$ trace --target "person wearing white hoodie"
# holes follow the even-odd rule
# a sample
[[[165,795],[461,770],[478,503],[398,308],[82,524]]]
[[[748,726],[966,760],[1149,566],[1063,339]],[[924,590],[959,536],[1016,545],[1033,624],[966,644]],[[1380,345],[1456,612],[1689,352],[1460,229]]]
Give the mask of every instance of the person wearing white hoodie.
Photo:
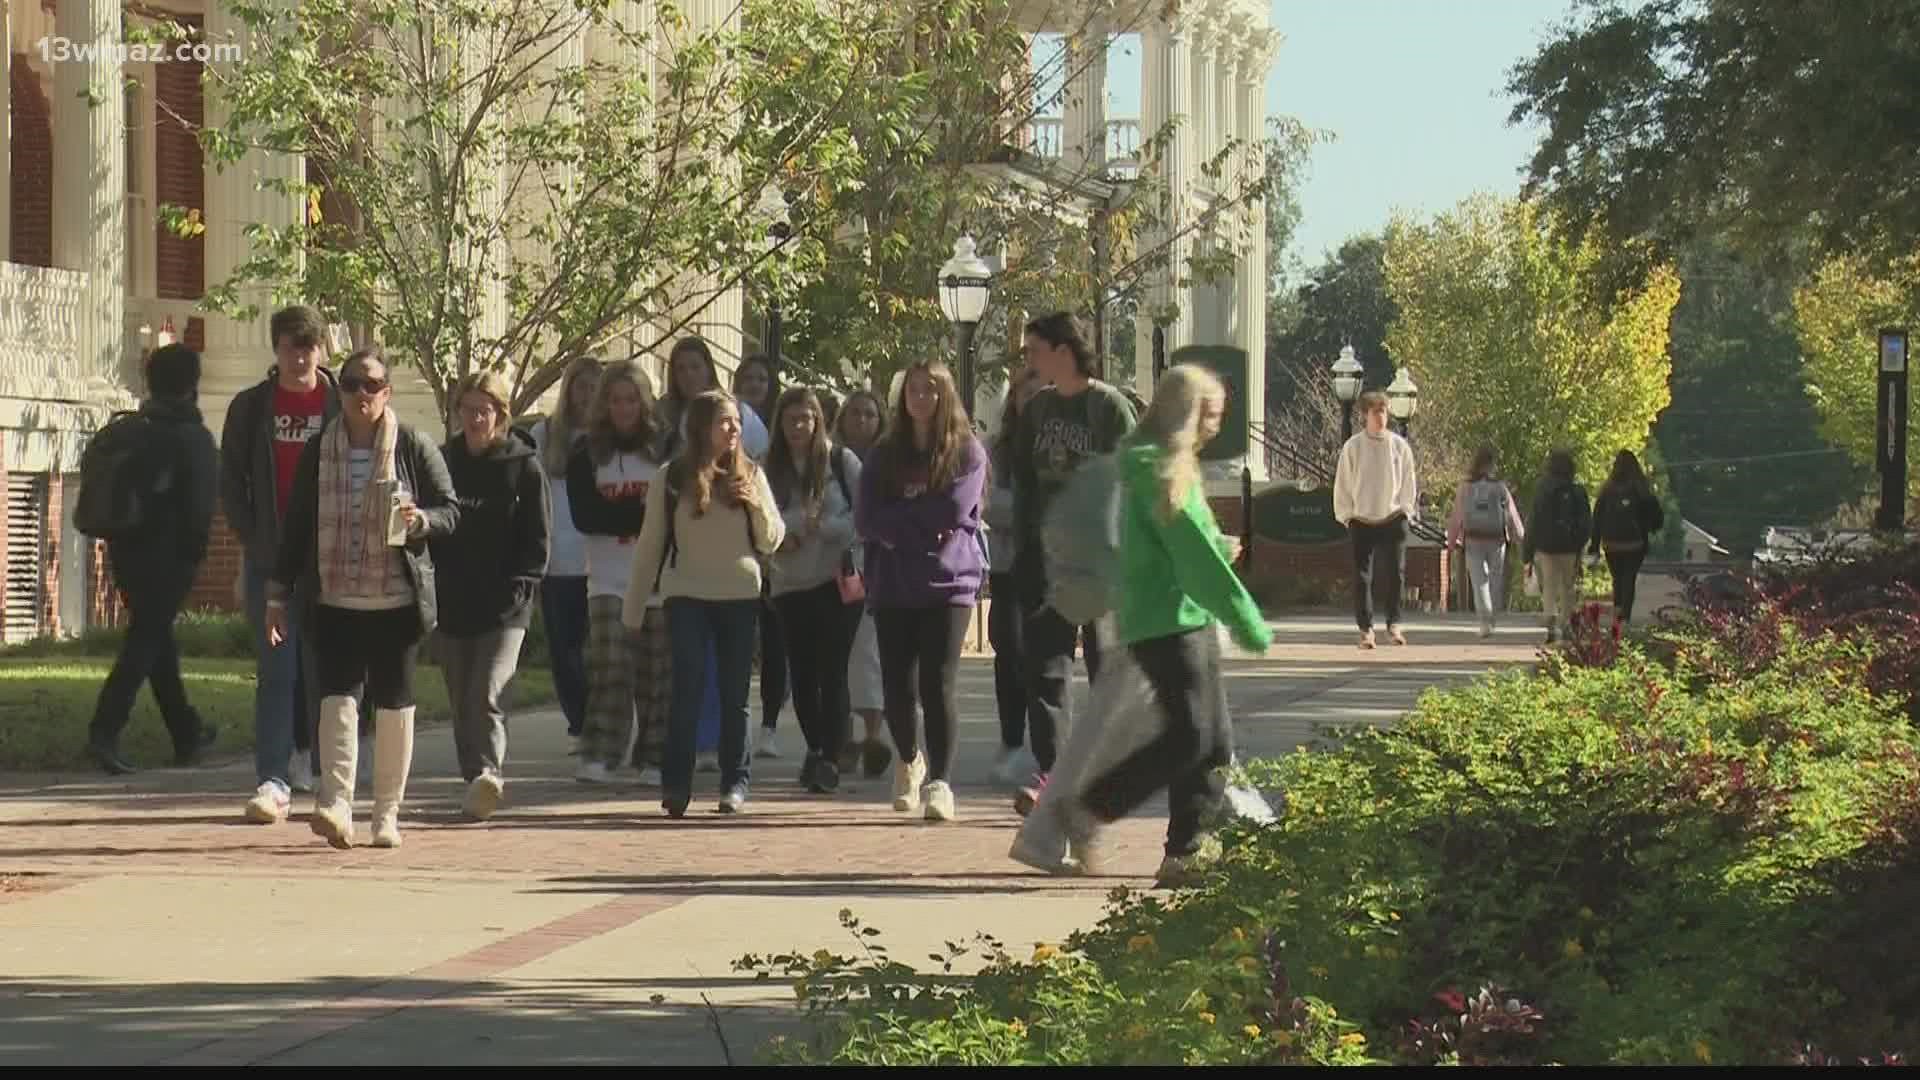
[[[1371,650],[1375,646],[1373,581],[1381,552],[1386,552],[1387,628],[1390,639],[1399,646],[1407,643],[1400,625],[1405,553],[1410,522],[1417,515],[1418,495],[1414,454],[1405,438],[1387,429],[1387,396],[1379,391],[1366,391],[1358,403],[1365,427],[1344,445],[1338,457],[1333,496],[1335,519],[1349,530],[1355,563],[1354,603],[1356,623],[1361,633],[1359,648]]]

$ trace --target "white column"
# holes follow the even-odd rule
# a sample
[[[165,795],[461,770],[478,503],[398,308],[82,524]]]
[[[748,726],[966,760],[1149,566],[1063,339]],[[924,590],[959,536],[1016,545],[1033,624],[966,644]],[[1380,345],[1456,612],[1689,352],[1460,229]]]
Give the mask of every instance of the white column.
[[[1191,288],[1182,283],[1188,274],[1187,259],[1193,247],[1193,236],[1185,231],[1191,223],[1199,146],[1193,126],[1194,114],[1191,75],[1191,49],[1187,28],[1177,22],[1170,24],[1164,58],[1167,95],[1166,107],[1169,118],[1179,124],[1168,144],[1165,174],[1170,191],[1168,231],[1175,236],[1169,252],[1169,264],[1164,301],[1178,306],[1179,314],[1167,328],[1167,351],[1192,343],[1193,319]]]
[[[54,181],[53,259],[56,265],[88,274],[78,325],[75,373],[122,382],[122,342],[125,299],[125,243],[124,112],[119,47],[122,37],[122,13],[119,0],[63,0],[55,17],[58,34],[80,48],[92,47],[93,58],[55,64],[53,101]]]
[[[680,304],[677,315],[682,316],[698,310],[691,323],[674,336],[696,333],[708,341],[718,363],[727,373],[736,367],[744,348],[744,291],[739,285],[729,285],[720,277],[682,277],[679,281]],[[687,16],[686,33],[690,35],[738,31],[741,7],[732,0],[688,0],[684,9]],[[739,176],[738,162],[719,163],[730,176]]]
[[[306,208],[304,200],[269,188],[268,182],[304,182],[305,158],[299,155],[275,154],[254,150],[235,163],[217,169],[210,162],[203,179],[205,278],[208,289],[224,283],[252,253],[252,242],[243,231],[253,223],[279,230],[298,225]],[[207,315],[202,396],[223,399],[258,381],[272,359],[268,325],[275,306],[270,286],[258,286],[242,291],[242,299],[261,308],[255,318],[244,322],[219,315]],[[233,44],[250,53],[255,43],[246,25],[219,2],[209,4],[205,22],[206,40],[210,46]],[[228,122],[229,112],[218,89],[218,78],[233,69],[231,61],[210,62],[206,104],[207,126],[218,129]],[[210,415],[207,422],[217,430],[222,418]]]
[[[10,119],[12,35],[13,14],[11,0],[0,0],[4,4],[5,20],[0,25],[0,86],[5,88],[7,107],[0,111],[0,260],[10,256],[11,220],[11,168]]]
[[[1265,425],[1266,344],[1265,319],[1269,267],[1267,259],[1266,236],[1267,207],[1264,201],[1255,205],[1249,225],[1251,237],[1241,272],[1244,333],[1249,375],[1247,392],[1249,421]],[[1265,173],[1265,86],[1277,37],[1263,28],[1244,40],[1237,67],[1239,104],[1236,114],[1241,136],[1248,144],[1246,167],[1251,176]],[[1256,479],[1265,480],[1265,454],[1250,446],[1250,464]]]
[[[1063,113],[1063,164],[1071,174],[1098,172],[1105,166],[1107,144],[1107,121],[1105,103],[1107,75],[1107,52],[1111,40],[1105,19],[1095,14],[1068,42],[1066,58],[1066,98]]]
[[[1161,133],[1169,118],[1167,85],[1170,39],[1165,26],[1156,19],[1148,21],[1140,30],[1142,56],[1141,71],[1140,161],[1143,172],[1150,168],[1148,144]],[[1135,390],[1144,398],[1150,398],[1154,386],[1152,341],[1155,324],[1148,309],[1162,302],[1165,289],[1156,287],[1145,291],[1140,309],[1134,320],[1136,338]],[[1163,161],[1157,175],[1164,178],[1168,175]]]

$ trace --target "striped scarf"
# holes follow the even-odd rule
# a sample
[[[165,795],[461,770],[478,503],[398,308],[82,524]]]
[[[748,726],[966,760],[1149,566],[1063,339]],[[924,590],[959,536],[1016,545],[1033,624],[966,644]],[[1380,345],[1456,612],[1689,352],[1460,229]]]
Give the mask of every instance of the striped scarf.
[[[385,412],[376,425],[372,461],[358,520],[351,519],[351,451],[344,418],[326,426],[321,436],[318,474],[317,537],[322,595],[369,597],[405,594],[405,579],[396,580],[397,562],[387,544],[387,526],[394,480],[398,422],[391,411]],[[357,562],[351,559],[351,529],[360,533],[362,558]]]

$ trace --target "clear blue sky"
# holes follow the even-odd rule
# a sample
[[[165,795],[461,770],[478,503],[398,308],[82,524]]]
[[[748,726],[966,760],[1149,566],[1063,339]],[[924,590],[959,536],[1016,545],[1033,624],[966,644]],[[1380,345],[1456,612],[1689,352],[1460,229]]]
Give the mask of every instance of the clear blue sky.
[[[1284,35],[1267,86],[1268,115],[1293,115],[1310,128],[1331,130],[1336,139],[1316,147],[1300,197],[1304,214],[1291,252],[1311,268],[1350,235],[1380,229],[1395,208],[1416,212],[1438,212],[1477,190],[1514,191],[1533,145],[1530,131],[1505,124],[1510,103],[1502,91],[1511,64],[1531,54],[1549,27],[1565,18],[1573,5],[1560,0],[1272,0],[1272,26]],[[1138,48],[1131,36],[1116,43],[1110,64],[1110,116],[1139,115]]]

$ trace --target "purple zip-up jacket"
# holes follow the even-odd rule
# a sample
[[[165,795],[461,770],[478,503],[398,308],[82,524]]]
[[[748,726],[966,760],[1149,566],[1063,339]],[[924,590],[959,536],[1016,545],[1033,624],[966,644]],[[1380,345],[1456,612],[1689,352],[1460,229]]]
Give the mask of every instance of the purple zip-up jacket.
[[[895,470],[879,459],[888,450],[878,447],[861,473],[855,521],[865,552],[865,580],[870,605],[876,608],[916,608],[975,605],[985,574],[985,561],[979,539],[982,501],[988,470],[988,454],[978,439],[970,439],[956,476],[945,489],[907,496],[881,488]]]

